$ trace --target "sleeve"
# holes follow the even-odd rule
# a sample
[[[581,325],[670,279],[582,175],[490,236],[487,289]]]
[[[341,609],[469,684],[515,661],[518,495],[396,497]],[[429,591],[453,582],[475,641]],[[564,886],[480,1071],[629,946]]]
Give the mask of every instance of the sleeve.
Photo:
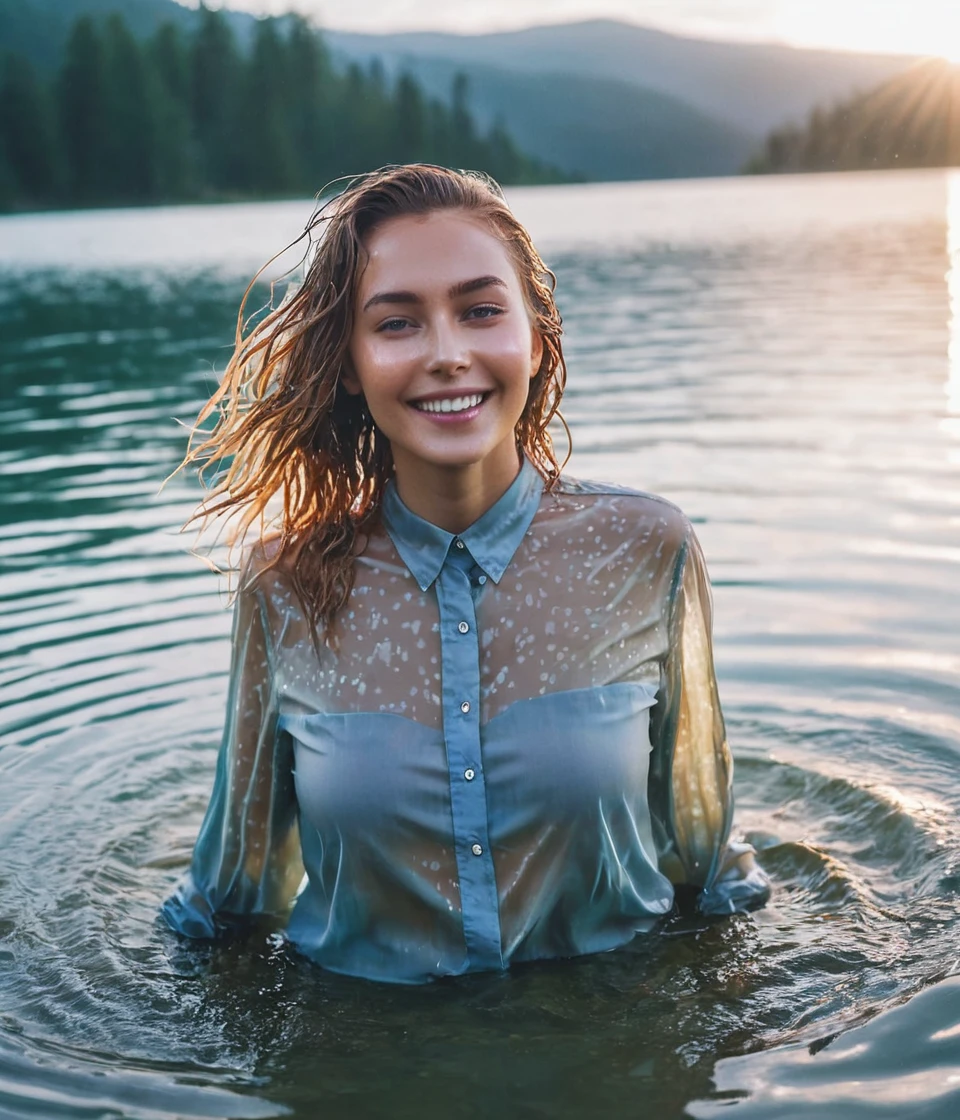
[[[272,652],[265,616],[266,606],[259,588],[244,586],[234,606],[231,666],[226,717],[212,794],[195,846],[188,875],[162,907],[163,917],[175,931],[193,938],[215,938],[253,914],[280,914],[288,908],[302,878],[291,740],[280,728]]]
[[[689,526],[677,560],[671,587],[666,656],[662,664],[660,687],[651,720],[652,748],[649,797],[660,868],[676,884],[696,889],[698,910],[706,914],[725,914],[761,906],[770,896],[769,880],[756,861],[752,845],[729,842],[733,813],[733,766],[718,696],[712,653],[712,602],[709,579],[700,546]]]

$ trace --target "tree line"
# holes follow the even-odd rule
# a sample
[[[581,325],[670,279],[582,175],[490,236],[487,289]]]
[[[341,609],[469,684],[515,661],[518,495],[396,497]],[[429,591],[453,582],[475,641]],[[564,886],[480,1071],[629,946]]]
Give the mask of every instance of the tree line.
[[[455,76],[449,104],[428,95],[409,73],[389,82],[380,63],[336,68],[322,36],[298,15],[258,20],[251,44],[242,50],[222,13],[202,6],[191,34],[167,22],[145,41],[137,41],[119,14],[100,22],[83,15],[73,26],[58,73],[45,81],[23,55],[7,55],[0,77],[0,208],[142,204],[191,200],[311,195],[333,178],[385,164],[418,161],[483,170],[509,184],[559,181],[563,175],[520,151],[501,122],[482,134],[470,109],[466,76]]]
[[[761,151],[744,169],[749,173],[827,171],[957,166],[960,162],[960,69],[936,58],[919,64],[868,92],[862,93],[830,108],[815,107],[804,125],[789,125],[770,133]]]

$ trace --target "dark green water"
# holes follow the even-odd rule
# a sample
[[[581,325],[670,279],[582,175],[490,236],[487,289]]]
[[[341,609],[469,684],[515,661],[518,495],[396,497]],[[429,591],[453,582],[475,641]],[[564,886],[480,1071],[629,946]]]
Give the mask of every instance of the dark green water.
[[[308,203],[0,219],[0,1117],[579,1117],[597,1114],[773,1117],[954,1116],[960,1112],[960,635],[960,178],[939,173],[518,190],[513,199],[557,273],[567,335],[575,472],[661,491],[695,518],[715,579],[717,668],[737,766],[738,828],[759,846],[776,888],[765,912],[709,923],[674,919],[622,952],[405,990],[330,976],[290,954],[266,930],[231,946],[184,945],[156,921],[157,906],[185,867],[210,788],[224,697],[229,619],[215,583],[176,531],[197,495],[189,479],[157,489],[183,452],[184,430],[228,357],[236,306],[248,274],[303,225]]]

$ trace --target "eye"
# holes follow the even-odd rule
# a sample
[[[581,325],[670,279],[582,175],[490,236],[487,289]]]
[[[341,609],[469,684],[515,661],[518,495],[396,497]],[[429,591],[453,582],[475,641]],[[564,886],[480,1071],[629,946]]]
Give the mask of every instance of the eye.
[[[402,318],[391,318],[380,324],[376,329],[377,332],[392,333],[397,333],[404,328],[409,325],[409,320]]]
[[[495,305],[478,305],[468,310],[467,316],[482,319],[497,317],[503,314],[503,309]]]

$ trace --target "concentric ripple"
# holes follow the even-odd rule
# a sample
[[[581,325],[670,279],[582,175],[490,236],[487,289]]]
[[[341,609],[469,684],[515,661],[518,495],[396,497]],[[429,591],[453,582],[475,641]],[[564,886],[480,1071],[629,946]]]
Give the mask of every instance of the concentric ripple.
[[[960,188],[942,173],[691,184],[617,184],[516,191],[514,202],[558,275],[571,383],[565,409],[577,447],[571,471],[661,492],[694,517],[715,579],[717,669],[737,768],[737,829],[755,844],[776,885],[771,905],[756,914],[706,922],[681,913],[621,952],[406,990],[331,977],[289,953],[269,926],[229,945],[183,945],[157,921],[157,906],[185,867],[210,788],[225,691],[229,619],[216,579],[187,554],[193,538],[177,534],[198,493],[188,478],[159,487],[183,453],[184,430],[225,364],[244,281],[272,247],[242,241],[250,225],[289,241],[311,208],[292,205],[154,212],[2,219],[10,256],[0,277],[0,911],[0,1117],[441,1117],[634,1115],[639,1101],[654,1114],[835,1115],[952,1114],[960,1052],[956,995],[960,917],[960,600],[955,591],[960,560],[960,370],[951,365],[953,245],[960,246]]]

